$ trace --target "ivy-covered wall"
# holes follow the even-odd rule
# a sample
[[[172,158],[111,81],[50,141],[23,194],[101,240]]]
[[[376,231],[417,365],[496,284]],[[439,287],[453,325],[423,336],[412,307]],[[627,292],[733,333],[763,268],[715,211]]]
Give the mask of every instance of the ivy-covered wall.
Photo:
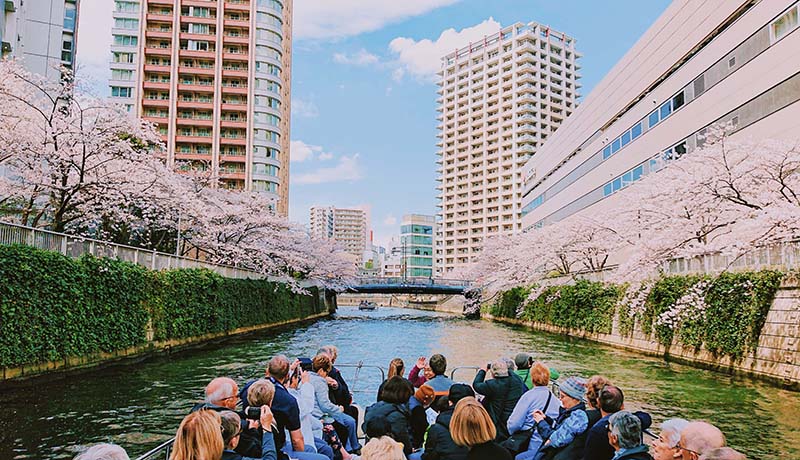
[[[284,285],[261,280],[228,279],[204,269],[182,269],[159,272],[149,271],[137,265],[116,260],[86,256],[75,259],[25,246],[0,246],[0,367],[9,368],[122,350],[146,344],[149,324],[157,342],[232,331],[239,328],[270,324],[308,317],[326,311],[314,287],[308,295],[295,294]]]
[[[784,275],[776,271],[755,272],[724,273],[717,276],[697,275],[663,277],[637,285],[612,285],[582,280],[569,285],[526,288],[518,287],[502,293],[487,309],[494,317],[519,319],[582,332],[609,334],[613,333],[630,338],[636,330],[666,347],[676,344],[695,350],[704,349],[716,356],[739,360],[746,354],[755,350],[771,306]]]

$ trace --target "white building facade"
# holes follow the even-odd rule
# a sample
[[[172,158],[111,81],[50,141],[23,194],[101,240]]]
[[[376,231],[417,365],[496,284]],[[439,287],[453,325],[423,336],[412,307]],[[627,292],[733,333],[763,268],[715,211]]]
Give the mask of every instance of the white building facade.
[[[341,245],[344,250],[356,258],[358,266],[363,265],[363,258],[367,245],[368,224],[366,212],[360,209],[353,209],[330,207],[321,207],[313,206],[310,211],[310,233],[313,238],[324,239],[332,239]]]
[[[586,98],[581,106],[541,148],[525,167],[527,179],[523,199],[523,227],[527,229],[540,227],[576,214],[591,215],[597,211],[614,208],[619,191],[647,175],[655,173],[659,166],[703,146],[703,133],[714,124],[727,124],[733,128],[734,136],[764,138],[797,138],[800,134],[800,34],[798,30],[798,2],[793,0],[755,1],[732,0],[690,0],[671,4],[655,23]]]
[[[77,38],[76,34],[79,8],[79,0],[3,0],[3,10],[0,14],[0,37],[3,58],[13,57],[21,60],[25,68],[29,71],[43,76],[52,81],[59,81],[62,76],[62,67],[70,70],[74,69]]]
[[[575,50],[575,40],[565,34],[533,22],[528,24],[518,23],[506,28],[478,43],[474,43],[443,58],[437,99],[439,115],[438,187],[439,215],[442,239],[435,258],[441,261],[442,276],[473,261],[482,248],[485,238],[516,233],[521,230],[523,178],[523,165],[576,108],[580,76],[578,60],[581,55]]]

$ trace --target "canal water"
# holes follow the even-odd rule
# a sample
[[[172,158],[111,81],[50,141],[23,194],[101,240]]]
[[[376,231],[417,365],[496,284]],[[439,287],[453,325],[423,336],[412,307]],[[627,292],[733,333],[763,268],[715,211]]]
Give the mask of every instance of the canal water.
[[[340,348],[339,364],[364,362],[362,370],[342,366],[343,373],[355,391],[355,400],[363,406],[372,403],[382,375],[368,364],[386,367],[392,357],[401,356],[410,368],[417,357],[439,352],[447,356],[449,366],[481,366],[499,356],[512,356],[520,351],[532,352],[537,358],[560,371],[562,376],[604,374],[625,391],[627,409],[644,409],[652,414],[656,423],[670,417],[710,420],[726,432],[730,445],[747,453],[750,460],[800,459],[800,395],[758,382],[676,364],[588,342],[482,321],[472,321],[432,312],[386,308],[364,313],[352,307],[344,307],[331,319],[235,339],[220,345],[51,381],[42,381],[31,387],[0,392],[0,459],[71,459],[81,445],[102,442],[120,443],[133,458],[172,436],[179,422],[195,402],[202,399],[204,385],[215,376],[230,376],[241,383],[263,375],[264,365],[271,355],[310,356],[321,345],[331,343]],[[463,369],[456,372],[456,380],[471,381],[475,371]]]

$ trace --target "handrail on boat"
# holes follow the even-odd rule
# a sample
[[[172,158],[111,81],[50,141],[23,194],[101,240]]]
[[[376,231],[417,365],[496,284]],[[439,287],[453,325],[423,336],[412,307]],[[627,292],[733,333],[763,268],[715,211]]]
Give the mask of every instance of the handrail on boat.
[[[168,460],[170,456],[172,446],[175,440],[174,437],[164,442],[158,446],[145,453],[137,458],[136,460],[154,460],[159,459]]]

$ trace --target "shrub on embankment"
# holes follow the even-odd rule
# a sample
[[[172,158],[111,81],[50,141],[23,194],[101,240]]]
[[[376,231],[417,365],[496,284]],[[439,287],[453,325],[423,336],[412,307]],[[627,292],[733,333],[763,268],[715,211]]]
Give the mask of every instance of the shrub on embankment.
[[[22,246],[0,246],[0,367],[8,368],[85,356],[103,352],[108,353],[146,344],[148,327],[152,328],[155,341],[181,339],[305,317],[323,310],[315,288],[307,295],[295,294],[284,285],[261,280],[228,279],[204,269],[183,269],[153,272],[131,263],[89,256],[71,259],[60,254]]]
[[[521,319],[582,332],[609,334],[613,332],[630,338],[637,330],[646,337],[653,337],[661,344],[668,347],[674,343],[698,350],[702,347],[717,356],[729,356],[735,361],[756,348],[773,300],[783,278],[783,273],[766,270],[758,272],[724,273],[717,276],[701,275],[667,276],[632,286],[578,280],[573,284],[551,286],[537,289],[518,287],[501,293],[488,309],[494,317]]]

